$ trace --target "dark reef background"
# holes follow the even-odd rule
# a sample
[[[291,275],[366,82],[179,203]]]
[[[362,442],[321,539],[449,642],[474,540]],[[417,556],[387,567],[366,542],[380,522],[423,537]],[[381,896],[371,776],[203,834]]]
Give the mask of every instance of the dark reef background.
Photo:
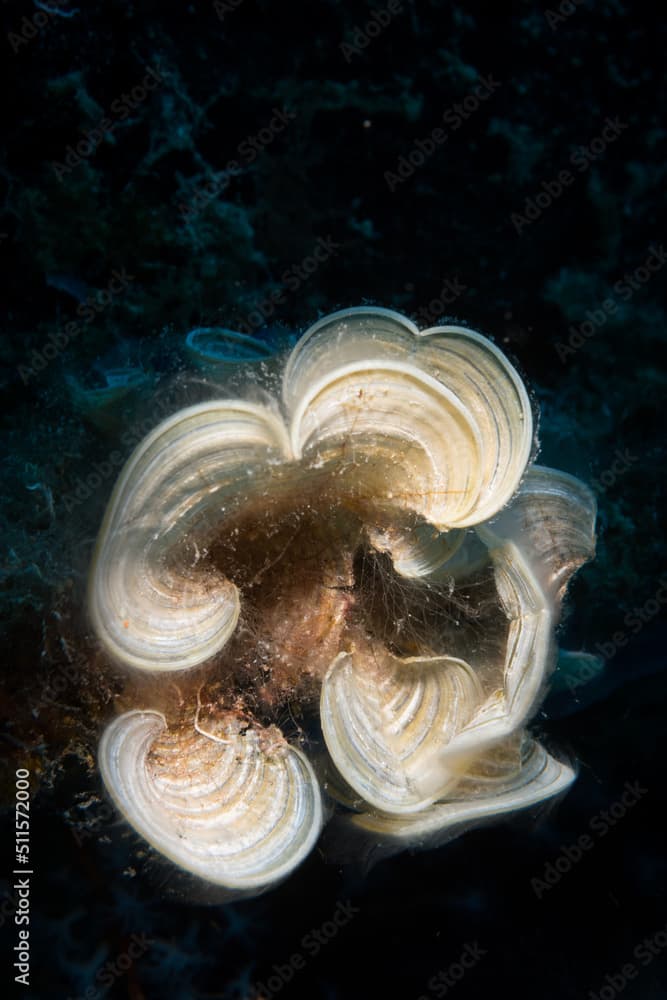
[[[6,103],[0,164],[0,241],[5,311],[0,342],[3,473],[0,491],[4,749],[1,794],[9,830],[1,873],[2,981],[13,987],[13,799],[15,768],[30,768],[32,789],[31,987],[16,994],[30,996],[228,999],[478,996],[666,998],[665,777],[667,547],[664,522],[665,281],[665,23],[656,4],[615,0],[520,2],[505,5],[409,0],[278,4],[263,0],[183,3],[9,0],[0,7]],[[474,832],[440,850],[396,857],[363,876],[312,856],[285,885],[259,899],[225,907],[173,902],[129,862],[122,830],[104,801],[91,752],[114,695],[98,685],[82,607],[87,559],[120,462],[184,386],[186,332],[199,325],[245,329],[269,344],[288,343],[322,313],[366,302],[400,310],[424,325],[452,317],[486,332],[517,360],[542,410],[540,459],[592,482],[600,502],[598,556],[574,581],[560,635],[562,647],[591,655],[565,659],[533,730],[580,761],[579,781],[548,814]],[[343,905],[351,918],[315,955],[305,936],[327,924]],[[114,976],[101,971],[127,953],[134,936],[138,958]],[[641,786],[636,805],[619,806],[627,782]],[[478,957],[459,982],[456,964],[466,949]],[[570,847],[587,832],[595,844],[577,860]],[[297,952],[305,961],[288,979],[287,966]]]

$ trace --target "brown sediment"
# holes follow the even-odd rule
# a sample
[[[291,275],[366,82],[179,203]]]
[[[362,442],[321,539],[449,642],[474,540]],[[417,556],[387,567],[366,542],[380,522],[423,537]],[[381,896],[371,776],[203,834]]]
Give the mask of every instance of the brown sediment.
[[[324,673],[343,645],[349,642],[355,604],[353,558],[363,533],[357,516],[331,501],[322,481],[317,490],[304,488],[301,481],[301,491],[290,496],[262,497],[263,503],[255,509],[246,504],[240,514],[225,525],[224,531],[210,548],[210,562],[239,588],[242,614],[235,633],[218,660],[218,674],[233,679],[235,690],[252,687],[248,694],[261,712],[272,712],[294,698],[307,705],[316,703]]]

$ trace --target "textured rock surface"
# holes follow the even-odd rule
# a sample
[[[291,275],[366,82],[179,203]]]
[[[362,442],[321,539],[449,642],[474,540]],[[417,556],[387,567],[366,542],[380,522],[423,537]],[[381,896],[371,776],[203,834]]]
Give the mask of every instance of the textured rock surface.
[[[27,2],[3,5],[5,60],[15,82],[5,127],[0,228],[6,312],[0,344],[5,470],[0,497],[0,523],[6,543],[0,573],[6,656],[3,691],[8,761],[3,772],[3,804],[11,804],[15,767],[31,768],[33,852],[39,877],[33,899],[33,995],[79,996],[104,986],[99,971],[127,951],[134,933],[151,939],[134,963],[114,979],[111,996],[251,997],[258,981],[267,995],[320,997],[435,996],[468,942],[486,951],[457,987],[457,996],[484,994],[502,978],[516,995],[555,997],[598,992],[626,961],[638,966],[637,996],[665,996],[664,959],[642,964],[632,951],[664,926],[660,760],[665,707],[664,636],[665,571],[663,401],[665,397],[664,206],[664,30],[650,4],[605,0],[548,6],[522,1],[505,14],[481,5],[305,3],[295,18],[262,0],[190,4],[50,5]],[[202,397],[201,376],[189,373],[184,338],[193,326],[227,326],[284,346],[320,313],[366,301],[401,310],[423,325],[452,316],[490,334],[518,361],[542,409],[540,462],[567,470],[594,485],[600,506],[598,556],[574,582],[560,639],[565,646],[604,657],[601,673],[573,666],[535,728],[582,762],[576,787],[535,832],[523,826],[477,832],[439,852],[396,858],[363,880],[312,858],[292,882],[268,897],[222,909],[164,903],[158,879],[145,878],[102,799],[91,753],[118,686],[112,676],[100,680],[81,605],[90,548],[118,469],[142,434],[178,405]],[[103,387],[109,371],[127,366],[145,373],[141,387],[99,410],[79,404],[71,386]],[[594,845],[541,896],[533,884],[584,833]],[[648,790],[607,828],[600,814],[620,801],[626,781]],[[294,953],[304,967],[285,972]],[[359,913],[336,910],[349,899]]]

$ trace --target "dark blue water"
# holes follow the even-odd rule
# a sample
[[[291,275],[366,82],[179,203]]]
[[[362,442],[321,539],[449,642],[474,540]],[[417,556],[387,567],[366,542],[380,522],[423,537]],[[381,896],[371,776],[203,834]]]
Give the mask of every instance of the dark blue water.
[[[3,982],[30,997],[239,998],[518,997],[658,1000],[667,995],[664,805],[665,651],[665,253],[664,24],[652,4],[601,0],[557,4],[517,3],[502,11],[488,5],[432,2],[276,4],[254,0],[179,5],[11,2],[2,5],[6,96],[1,182],[3,469],[0,512],[4,544],[0,570],[3,629],[3,803],[8,829],[2,873]],[[193,328],[229,328],[259,340],[268,353],[288,348],[319,315],[364,302],[399,310],[423,327],[446,319],[464,323],[491,335],[519,366],[541,411],[539,459],[591,483],[599,504],[597,558],[580,572],[569,592],[558,642],[600,659],[566,663],[531,728],[542,741],[578,762],[578,781],[553,807],[470,833],[439,850],[400,854],[371,869],[327,863],[317,849],[284,885],[257,899],[225,906],[170,895],[162,874],[145,863],[104,797],[94,758],[97,741],[125,682],[104,663],[85,615],[85,584],[92,545],[117,474],[133,447],[161,418],[204,395],[212,380],[185,343]],[[14,921],[24,910],[14,873],[15,770],[27,769],[31,787],[29,924]],[[16,984],[12,958],[20,929],[29,930],[30,986]]]

